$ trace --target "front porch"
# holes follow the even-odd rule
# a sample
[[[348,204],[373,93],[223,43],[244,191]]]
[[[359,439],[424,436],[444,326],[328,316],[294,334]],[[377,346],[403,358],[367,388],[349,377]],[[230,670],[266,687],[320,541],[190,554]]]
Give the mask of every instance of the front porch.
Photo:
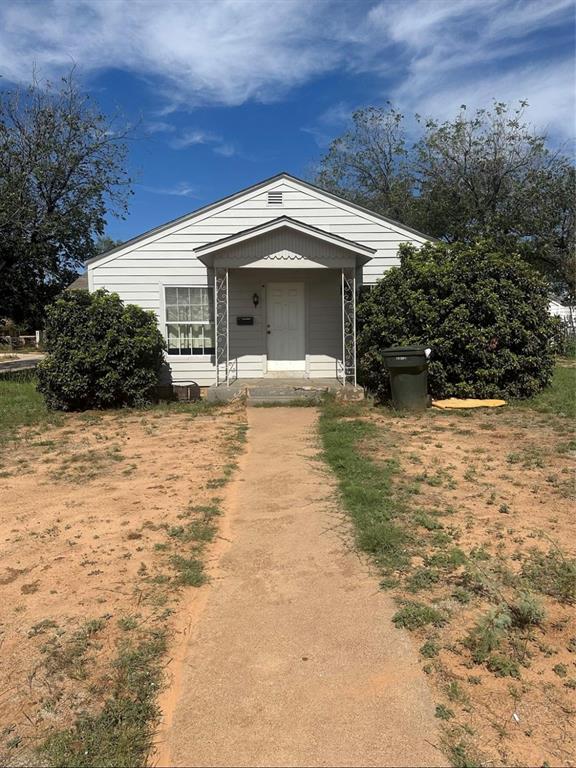
[[[356,275],[360,266],[368,260],[371,249],[284,218],[197,249],[199,257],[213,273],[215,316],[215,358],[216,388],[232,388],[232,396],[246,379],[261,380],[267,398],[271,385],[268,377],[274,376],[279,399],[294,398],[294,394],[313,391],[304,387],[356,387]],[[278,378],[296,377],[301,380],[301,387],[290,381],[279,388]],[[218,399],[229,399],[226,395],[212,396]]]

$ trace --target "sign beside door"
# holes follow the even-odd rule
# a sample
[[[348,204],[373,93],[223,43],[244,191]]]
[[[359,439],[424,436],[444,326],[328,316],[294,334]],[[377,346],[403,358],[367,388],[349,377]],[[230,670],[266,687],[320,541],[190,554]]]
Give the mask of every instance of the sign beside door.
[[[267,354],[269,371],[282,371],[305,370],[305,314],[304,283],[270,283],[267,287]]]

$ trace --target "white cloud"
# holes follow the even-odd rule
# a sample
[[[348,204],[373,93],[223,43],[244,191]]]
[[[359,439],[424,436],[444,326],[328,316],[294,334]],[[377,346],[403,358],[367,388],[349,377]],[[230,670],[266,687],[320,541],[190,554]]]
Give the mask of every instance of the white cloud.
[[[237,153],[234,143],[223,140],[221,136],[212,132],[199,129],[186,129],[176,137],[170,141],[170,146],[174,149],[184,149],[196,145],[210,145],[214,153],[227,157],[231,157]]]
[[[321,148],[325,148],[329,145],[333,138],[342,132],[350,121],[354,109],[344,101],[340,101],[331,106],[318,116],[313,124],[303,127],[301,131],[312,135],[317,145]]]
[[[6,80],[28,81],[34,61],[41,76],[57,76],[74,62],[87,75],[114,68],[133,73],[145,79],[159,96],[158,108],[149,133],[172,133],[172,146],[210,145],[215,152],[227,156],[237,151],[232,142],[193,131],[177,135],[163,118],[176,110],[205,105],[237,106],[251,100],[269,102],[282,98],[288,90],[329,72],[344,70],[361,77],[370,72],[373,96],[364,99],[375,104],[389,97],[407,111],[427,112],[441,118],[453,114],[453,105],[485,103],[491,99],[526,98],[533,106],[533,118],[563,136],[573,135],[574,81],[571,52],[555,50],[556,35],[573,29],[573,0],[387,0],[357,3],[344,0],[122,0],[3,0],[0,4],[0,72]],[[324,143],[338,124],[324,116],[316,126],[306,128]]]
[[[171,133],[175,131],[175,127],[172,125],[164,121],[150,121],[144,125],[144,129],[145,133],[149,134],[166,133]]]
[[[49,0],[23,3],[14,1],[0,3],[0,70],[6,78],[17,81],[29,79],[33,59],[42,73],[56,74],[76,61],[85,73],[110,68],[118,68],[158,78],[160,91],[169,104],[191,106],[209,103],[236,105],[250,99],[273,100],[281,96],[286,89],[305,82],[314,75],[328,70],[342,58],[330,41],[308,44],[321,11],[329,7],[304,0],[283,0],[279,2],[255,2],[251,0],[196,0],[189,2],[174,0]]]
[[[406,111],[415,111],[442,119],[452,117],[461,103],[471,107],[488,106],[492,100],[507,101],[526,99],[530,105],[528,115],[538,128],[546,128],[561,138],[574,137],[575,93],[576,84],[572,54],[558,56],[548,35],[551,26],[572,23],[573,0],[535,0],[519,3],[508,0],[439,0],[432,2],[418,0],[410,4],[381,3],[370,11],[368,36],[377,36],[385,32],[397,44],[404,46],[407,54],[406,72],[388,93]]]
[[[214,147],[214,153],[220,155],[224,157],[231,157],[238,153],[233,143],[228,142],[224,142]]]
[[[189,129],[184,131],[170,142],[172,147],[175,149],[180,149],[189,147],[195,145],[207,144],[215,142],[221,142],[220,137],[210,132],[199,129]]]
[[[464,80],[459,83],[452,82],[444,84],[439,80],[434,80],[428,77],[413,79],[398,92],[399,100],[417,107],[423,115],[433,115],[441,119],[453,118],[461,104],[466,104],[468,109],[489,106],[493,99],[510,103],[525,99],[530,104],[525,117],[537,130],[547,132],[561,140],[571,139],[575,135],[574,88],[574,70],[570,61],[560,65],[529,65],[507,73],[497,73],[486,79]]]
[[[184,197],[199,197],[196,188],[186,182],[180,182],[172,186],[166,187],[158,187],[139,184],[138,186],[145,191],[155,194],[164,195]]]

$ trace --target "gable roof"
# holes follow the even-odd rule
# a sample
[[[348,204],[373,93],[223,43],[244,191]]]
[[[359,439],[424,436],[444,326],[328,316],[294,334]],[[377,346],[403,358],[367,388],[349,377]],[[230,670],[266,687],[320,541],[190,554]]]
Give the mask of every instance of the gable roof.
[[[365,207],[349,201],[341,196],[335,194],[286,172],[282,172],[214,202],[190,212],[149,230],[109,250],[95,256],[87,260],[86,264],[92,264],[104,258],[108,258],[118,252],[135,245],[144,239],[158,235],[174,227],[191,221],[195,218],[203,215],[221,206],[232,203],[244,196],[255,192],[279,181],[286,181],[295,183],[329,198],[343,205],[372,217],[394,228],[399,228],[416,236],[426,241],[436,239],[415,229],[395,220],[372,211]]]
[[[359,263],[366,263],[376,251],[372,248],[297,220],[285,215],[272,220],[227,236],[194,249],[202,262],[207,263],[203,258],[228,247],[279,229],[288,229],[306,234],[334,245],[360,256]]]

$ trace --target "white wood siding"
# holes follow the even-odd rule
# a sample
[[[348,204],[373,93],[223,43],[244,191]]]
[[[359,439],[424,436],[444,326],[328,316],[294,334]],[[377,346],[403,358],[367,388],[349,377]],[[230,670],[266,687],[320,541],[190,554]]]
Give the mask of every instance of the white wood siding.
[[[299,184],[294,180],[279,180],[269,185],[180,222],[162,232],[154,234],[88,265],[90,290],[102,287],[118,293],[123,300],[156,311],[162,326],[161,295],[163,283],[204,286],[213,284],[211,274],[194,253],[195,248],[284,215],[377,250],[374,256],[357,274],[361,283],[373,284],[391,267],[398,264],[398,246],[403,242],[423,243],[426,239],[327,196]],[[306,269],[307,301],[307,343],[310,347],[309,372],[312,376],[335,375],[335,358],[339,355],[341,319],[338,303],[332,304],[332,279],[339,281],[339,269],[327,277],[329,270]],[[261,375],[263,350],[256,349],[253,337],[247,334],[247,327],[236,326],[231,324],[231,341],[241,351],[239,376]],[[202,386],[215,383],[214,365],[205,360],[169,359],[174,381],[195,381]],[[250,289],[258,269],[245,269],[252,274],[238,278],[230,297],[230,317],[240,314],[257,314],[250,301],[254,291]],[[270,206],[267,202],[267,194],[271,189],[283,192],[283,205]],[[287,250],[294,253],[303,247],[295,240]],[[290,269],[286,280],[296,280],[295,269]],[[280,280],[281,269],[274,269],[274,281]],[[317,244],[318,255],[326,256],[321,245]],[[322,280],[313,275],[317,271],[323,274]],[[278,254],[290,259],[290,253]]]

